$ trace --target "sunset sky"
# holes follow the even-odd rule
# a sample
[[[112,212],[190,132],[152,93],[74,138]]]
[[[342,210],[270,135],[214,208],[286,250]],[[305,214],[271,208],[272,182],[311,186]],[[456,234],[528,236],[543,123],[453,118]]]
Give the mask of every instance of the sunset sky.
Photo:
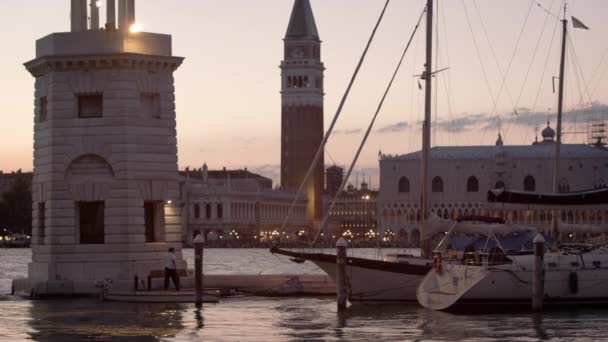
[[[293,0],[138,0],[136,15],[145,31],[173,34],[174,54],[187,58],[176,74],[176,89],[180,167],[199,167],[206,161],[210,168],[250,168],[278,181],[281,98],[279,65],[282,58],[282,41],[290,16]],[[436,69],[451,68],[437,76],[437,109],[434,116],[433,145],[459,145],[494,144],[500,126],[506,144],[529,144],[534,140],[535,127],[544,128],[548,118],[555,127],[556,94],[552,92],[552,77],[558,75],[561,24],[546,11],[558,14],[562,0],[439,0],[439,54]],[[51,33],[69,31],[69,0],[2,0],[0,14],[0,36],[3,46],[0,62],[1,125],[0,170],[32,169],[34,81],[21,64],[34,58],[35,40]],[[426,0],[393,0],[338,124],[336,133],[327,148],[326,164],[349,164]],[[566,131],[582,131],[591,117],[607,119],[608,87],[608,0],[570,0],[568,6],[568,18],[573,15],[590,27],[590,31],[570,29],[566,105]],[[379,0],[311,0],[322,42],[322,58],[325,64],[325,122],[327,127],[385,1]],[[423,68],[424,33],[421,29],[417,35],[358,165],[360,172],[374,177],[373,186],[377,185],[377,151],[400,154],[420,149],[420,122],[423,115],[423,94],[415,77]],[[566,142],[586,143],[586,134],[567,134]]]

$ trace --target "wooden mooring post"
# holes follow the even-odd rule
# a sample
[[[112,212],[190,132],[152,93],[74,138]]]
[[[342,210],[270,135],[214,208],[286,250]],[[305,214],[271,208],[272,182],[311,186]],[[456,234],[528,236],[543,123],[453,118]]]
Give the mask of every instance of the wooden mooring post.
[[[196,294],[195,299],[196,303],[195,304],[199,306],[202,305],[203,299],[203,247],[204,239],[201,234],[198,234],[193,241],[194,245],[195,259],[195,292]]]
[[[337,269],[337,281],[336,283],[337,287],[336,291],[337,297],[337,306],[339,311],[346,309],[347,305],[348,295],[346,266],[347,262],[347,249],[348,243],[343,237],[338,240],[336,244],[337,252],[337,257],[336,261]]]
[[[545,241],[544,237],[540,234],[537,234],[533,241],[534,245],[534,254],[535,258],[534,265],[533,281],[532,304],[532,310],[538,312],[543,310],[545,272],[544,267]]]

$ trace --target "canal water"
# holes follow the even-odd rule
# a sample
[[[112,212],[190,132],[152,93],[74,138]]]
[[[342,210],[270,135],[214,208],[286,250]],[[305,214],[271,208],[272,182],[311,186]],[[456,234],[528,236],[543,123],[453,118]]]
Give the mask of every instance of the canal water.
[[[508,312],[488,314],[455,314],[429,311],[414,305],[353,305],[346,313],[338,314],[334,298],[282,298],[238,297],[223,299],[220,303],[206,305],[200,310],[193,305],[136,304],[126,303],[103,303],[93,299],[34,301],[19,300],[9,295],[11,278],[26,276],[30,253],[28,249],[0,249],[0,341],[220,341],[540,341],[608,341],[608,310],[573,308],[567,310],[548,312],[542,315]],[[210,249],[205,251],[205,272],[212,274],[264,274],[323,273],[312,264],[294,264],[284,257],[276,257],[261,249]],[[374,250],[357,250],[353,252],[356,256],[374,256]],[[184,257],[192,264],[192,250],[184,250]]]

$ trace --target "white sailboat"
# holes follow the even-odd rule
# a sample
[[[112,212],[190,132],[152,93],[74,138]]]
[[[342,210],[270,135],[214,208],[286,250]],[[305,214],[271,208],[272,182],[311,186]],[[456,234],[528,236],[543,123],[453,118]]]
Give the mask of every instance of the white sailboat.
[[[494,305],[499,304],[531,304],[533,295],[533,283],[535,256],[530,253],[518,254],[508,254],[494,233],[489,233],[487,242],[492,241],[504,252],[502,260],[492,262],[487,245],[475,253],[480,257],[481,262],[464,262],[441,265],[429,273],[420,284],[417,291],[417,297],[421,305],[430,309],[443,310],[460,305],[489,303]],[[588,246],[571,246],[566,245],[558,249],[548,249],[542,264],[544,271],[544,303],[551,304],[591,303],[596,304],[608,302],[608,249]],[[554,194],[528,194],[498,190],[488,195],[491,201],[519,202],[528,205],[548,205],[561,206],[571,204],[608,204],[608,191],[604,189],[568,194],[557,194],[559,171],[564,84],[564,76],[567,27],[566,10],[564,5],[562,48],[560,68],[557,135],[554,176]],[[559,218],[553,214],[553,234],[559,229]],[[442,255],[445,246],[439,245],[436,250],[437,255]],[[587,28],[573,17],[574,26]],[[545,243],[541,235],[537,235],[535,242]],[[579,229],[593,231],[594,227],[583,227]]]

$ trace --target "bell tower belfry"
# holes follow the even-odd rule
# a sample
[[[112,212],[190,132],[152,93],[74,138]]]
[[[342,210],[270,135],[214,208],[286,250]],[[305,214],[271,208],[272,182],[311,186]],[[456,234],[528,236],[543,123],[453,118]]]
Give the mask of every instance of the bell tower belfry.
[[[24,65],[35,78],[34,158],[32,260],[29,265],[28,280],[15,280],[16,290],[28,288],[41,295],[95,293],[94,280],[112,279],[115,288],[132,288],[134,278],[145,279],[151,270],[163,270],[163,257],[169,247],[174,247],[178,256],[178,267],[183,270],[185,263],[181,258],[182,233],[178,176],[174,84],[173,74],[184,58],[173,56],[171,36],[135,31],[135,0],[113,0],[101,1],[71,0],[71,32],[51,34],[36,41],[36,58]],[[100,5],[107,8],[107,23],[100,29],[99,16]]]
[[[323,140],[324,130],[324,112],[323,105],[324,95],[323,84],[324,66],[321,60],[321,44],[312,9],[308,0],[295,0],[288,28],[284,41],[284,59],[281,64],[282,78],[281,163],[281,183],[283,188],[289,190],[297,190],[300,186],[305,177],[306,173],[313,161],[317,150]],[[306,189],[308,204],[308,219],[311,223],[322,218],[322,194],[324,183],[324,161],[322,156]]]

